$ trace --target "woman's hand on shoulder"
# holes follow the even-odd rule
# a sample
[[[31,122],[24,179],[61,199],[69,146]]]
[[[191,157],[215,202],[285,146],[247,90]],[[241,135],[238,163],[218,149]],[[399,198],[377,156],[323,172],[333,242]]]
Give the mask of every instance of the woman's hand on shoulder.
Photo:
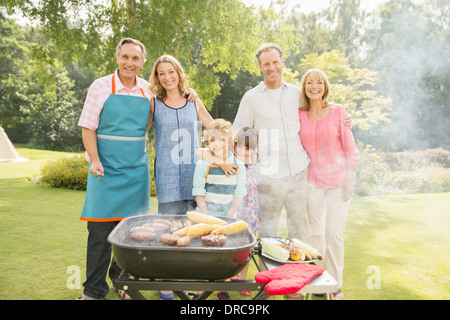
[[[190,101],[195,102],[198,98],[198,96],[196,92],[193,88],[188,88],[186,93],[186,97],[188,101]]]

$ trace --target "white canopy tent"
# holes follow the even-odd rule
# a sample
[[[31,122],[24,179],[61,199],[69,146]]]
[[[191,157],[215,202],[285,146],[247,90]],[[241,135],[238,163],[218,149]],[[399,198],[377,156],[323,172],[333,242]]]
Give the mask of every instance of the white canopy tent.
[[[28,161],[28,159],[20,157],[7,135],[3,128],[0,125],[0,162],[24,162]]]

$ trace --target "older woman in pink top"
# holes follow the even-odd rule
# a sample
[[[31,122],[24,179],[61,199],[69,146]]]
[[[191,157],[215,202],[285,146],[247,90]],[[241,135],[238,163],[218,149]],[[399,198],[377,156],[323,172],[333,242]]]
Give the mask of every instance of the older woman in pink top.
[[[307,208],[309,225],[307,243],[319,249],[324,255],[324,259],[320,263],[338,282],[340,288],[343,282],[344,254],[344,244],[343,233],[355,182],[355,167],[358,162],[358,150],[350,128],[343,123],[348,111],[342,106],[328,102],[329,84],[326,76],[323,71],[316,69],[311,69],[303,76],[301,84],[302,107],[299,111],[301,141],[310,158],[310,163],[308,169],[308,193]],[[332,295],[332,299],[343,300],[343,295],[340,290]]]

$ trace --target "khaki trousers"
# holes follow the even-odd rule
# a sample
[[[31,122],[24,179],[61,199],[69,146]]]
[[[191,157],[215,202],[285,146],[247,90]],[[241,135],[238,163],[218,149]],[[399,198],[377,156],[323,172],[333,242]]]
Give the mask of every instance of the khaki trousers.
[[[274,178],[262,175],[257,175],[257,187],[259,195],[260,213],[259,236],[267,235],[274,236],[278,236],[279,217],[284,204],[286,215],[286,223],[288,231],[288,237],[293,238],[304,239],[307,233],[306,219],[307,181],[307,168],[303,171],[295,176],[290,176],[282,178]]]
[[[341,188],[333,189],[319,188],[308,185],[308,198],[307,202],[308,222],[308,237],[305,242],[318,249],[323,255],[323,260],[315,263],[329,272],[337,280],[340,289],[343,283],[344,255],[344,240],[343,235],[347,216],[351,201],[343,201]]]

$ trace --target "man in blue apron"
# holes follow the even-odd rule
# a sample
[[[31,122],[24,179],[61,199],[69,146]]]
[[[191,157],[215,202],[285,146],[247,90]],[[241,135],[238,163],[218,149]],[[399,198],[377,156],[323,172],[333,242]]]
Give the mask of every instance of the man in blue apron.
[[[123,38],[116,47],[116,58],[118,67],[115,73],[98,79],[90,86],[78,125],[82,127],[83,142],[90,162],[85,203],[80,220],[86,221],[89,233],[87,246],[86,277],[82,299],[104,299],[109,290],[106,279],[109,266],[109,277],[113,282],[119,275],[121,270],[111,258],[111,247],[107,240],[108,236],[121,219],[135,215],[150,213],[150,178],[146,145],[146,137],[150,108],[148,82],[136,76],[145,63],[146,50],[142,42],[129,38]],[[125,293],[119,292],[123,299]]]

